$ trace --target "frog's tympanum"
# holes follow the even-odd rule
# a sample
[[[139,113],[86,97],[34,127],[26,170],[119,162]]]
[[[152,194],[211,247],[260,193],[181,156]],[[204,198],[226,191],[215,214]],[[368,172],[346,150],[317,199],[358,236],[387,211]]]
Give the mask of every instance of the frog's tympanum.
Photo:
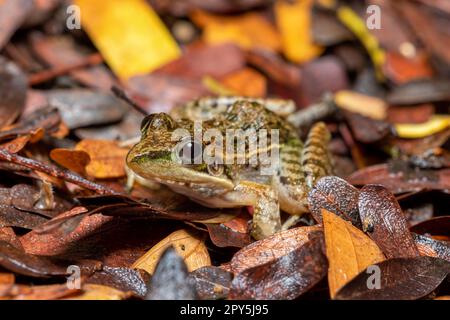
[[[164,113],[152,114],[143,119],[141,130],[141,140],[130,151],[127,157],[127,166],[139,177],[161,183],[205,206],[217,208],[253,206],[253,221],[252,234],[254,238],[261,239],[281,230],[280,210],[298,216],[308,211],[307,194],[318,178],[331,174],[332,167],[327,147],[330,135],[324,123],[320,122],[315,124],[310,131],[304,145],[295,129],[284,117],[291,112],[294,106],[291,101],[271,99],[253,99],[233,97],[204,98],[176,108],[170,115]],[[208,150],[213,156],[214,161],[206,161],[204,155]],[[237,141],[242,135],[247,143],[243,148]],[[262,166],[268,167],[267,159],[271,161],[270,165],[273,170],[264,171]],[[260,132],[267,133],[266,139],[261,138]],[[229,156],[230,149],[234,154]],[[218,134],[224,138],[219,140]]]

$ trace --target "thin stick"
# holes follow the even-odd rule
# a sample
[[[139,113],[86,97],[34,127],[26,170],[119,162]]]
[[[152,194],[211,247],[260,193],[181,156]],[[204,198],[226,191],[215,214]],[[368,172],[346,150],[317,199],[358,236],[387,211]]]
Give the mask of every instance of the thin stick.
[[[88,180],[68,170],[57,167],[53,165],[48,164],[35,160],[23,157],[16,154],[11,153],[0,147],[0,160],[14,163],[28,168],[34,170],[38,171],[43,172],[51,176],[62,179],[80,186],[87,189],[92,190],[99,194],[117,194],[117,192],[107,187]]]
[[[28,81],[29,85],[36,85],[50,80],[81,68],[99,64],[103,62],[103,58],[100,53],[95,53],[90,55],[82,61],[69,65],[60,66],[49,70],[45,70],[31,75],[29,76]]]
[[[148,116],[148,112],[145,110],[135,102],[126,94],[124,90],[114,85],[111,88],[111,90],[115,95],[118,98],[122,100],[130,105],[136,110],[140,113],[146,116],[147,114]]]

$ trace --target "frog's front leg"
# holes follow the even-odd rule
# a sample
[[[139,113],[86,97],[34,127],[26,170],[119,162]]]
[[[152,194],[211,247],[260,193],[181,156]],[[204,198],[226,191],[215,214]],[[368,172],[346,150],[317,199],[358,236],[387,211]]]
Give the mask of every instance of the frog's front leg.
[[[235,190],[239,193],[244,193],[253,195],[254,200],[252,204],[254,210],[253,215],[253,219],[252,236],[257,240],[265,238],[281,230],[281,226],[280,211],[278,199],[278,194],[276,190],[272,185],[267,185],[246,181],[238,184]]]

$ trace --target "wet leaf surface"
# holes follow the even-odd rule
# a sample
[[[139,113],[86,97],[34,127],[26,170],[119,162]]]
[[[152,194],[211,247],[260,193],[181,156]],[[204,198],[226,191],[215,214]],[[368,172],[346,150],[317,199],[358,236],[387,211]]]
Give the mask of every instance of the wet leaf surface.
[[[233,274],[221,268],[217,267],[210,266],[206,266],[198,269],[194,271],[189,274],[189,280],[193,284],[200,299],[205,300],[210,300],[227,299],[231,285]]]
[[[361,223],[359,215],[358,206],[359,190],[354,187],[341,178],[335,177],[324,177],[319,180],[309,194],[309,204],[312,215],[318,223],[322,223],[322,208],[332,212],[344,219],[351,222],[357,227],[361,227]]]
[[[405,217],[398,203],[393,194],[383,187],[378,185],[368,185],[361,189],[359,200],[359,210],[363,228],[375,242],[389,260],[390,258],[411,257],[415,257],[419,255],[418,251],[408,227]]]
[[[449,261],[448,203],[450,192],[449,110],[450,8],[444,0],[389,1],[271,0],[127,0],[73,0],[81,11],[81,32],[67,0],[0,0],[0,299],[140,300],[145,299],[321,299],[352,297],[413,299],[443,297],[450,293],[448,284],[437,285],[445,273],[438,258]],[[301,141],[293,151],[304,159],[314,149],[316,167],[330,160],[329,176],[316,178],[317,182],[296,200],[306,203],[306,212],[297,217],[281,210],[282,230],[256,242],[252,237],[254,207],[248,206],[250,195],[241,191],[231,194],[208,183],[198,188],[189,181],[190,190],[168,189],[163,180],[156,182],[133,176],[125,165],[126,154],[140,140],[142,118],[152,113],[163,112],[185,118],[183,107],[194,99],[239,96],[289,101],[280,105],[271,100],[268,107],[287,122],[270,117],[254,124],[261,128],[283,125],[282,146],[297,134]],[[364,268],[384,259],[390,273],[385,281],[393,286],[370,292],[363,287]],[[257,175],[252,166],[225,166],[224,175],[234,183],[266,183],[270,177]],[[310,129],[321,120],[331,135],[328,149],[306,140]],[[72,263],[82,268],[81,289],[69,290],[65,285],[65,267]],[[382,29],[374,26],[368,5],[377,5],[382,11]],[[280,208],[294,207],[296,201],[287,202],[277,182],[273,186]],[[295,167],[288,181],[302,183],[303,167]],[[211,166],[185,167],[211,177]],[[228,119],[212,125],[225,133]],[[220,195],[220,208],[214,208],[217,199],[197,199],[200,191],[200,198]],[[211,106],[198,108],[206,113],[220,105],[212,100]],[[160,144],[147,147],[165,147],[166,139],[158,139]],[[228,201],[247,203],[240,207]],[[173,253],[161,254],[170,246]]]
[[[381,275],[380,280],[380,289],[368,289],[367,284],[368,279],[373,272],[362,272],[337,293],[336,299],[347,300],[353,299],[354,300],[409,300],[422,298],[437,288],[450,272],[450,263],[442,259],[427,257],[417,257],[415,258],[397,258],[384,261],[376,265],[380,268]]]
[[[325,276],[327,269],[327,260],[325,256],[322,252],[323,246],[323,239],[321,233],[292,251],[268,262],[254,267],[247,268],[236,275],[232,282],[232,286],[230,290],[230,299],[265,299],[269,300],[286,299],[295,299],[319,282]]]
[[[300,227],[287,230],[276,234],[271,237],[257,241],[243,248],[234,255],[231,261],[231,271],[236,274],[248,269],[252,268],[272,262],[293,251],[301,247],[309,240],[309,236],[320,229],[319,227],[313,226],[311,227]]]
[[[150,279],[150,276],[146,273],[139,270],[139,271],[128,268],[103,266],[102,270],[94,273],[93,275],[86,280],[86,283],[96,284],[101,285],[108,286],[119,290],[125,292],[132,292],[136,295],[144,298],[147,292],[147,287],[146,285]]]

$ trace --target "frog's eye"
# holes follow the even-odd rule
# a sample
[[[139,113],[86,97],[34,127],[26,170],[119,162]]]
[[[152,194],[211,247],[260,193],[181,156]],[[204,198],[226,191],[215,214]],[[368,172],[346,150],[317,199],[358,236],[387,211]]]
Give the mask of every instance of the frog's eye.
[[[186,138],[188,139],[184,139],[180,142],[180,146],[177,149],[177,156],[179,160],[180,160],[182,164],[197,164],[201,163],[202,159],[202,144],[195,140],[190,138]]]
[[[216,176],[218,176],[222,175],[224,171],[224,167],[223,164],[219,163],[214,163],[212,164],[208,164],[207,169],[209,174]]]
[[[141,125],[141,131],[144,135],[148,130],[173,130],[176,126],[176,125],[174,121],[168,114],[162,113],[155,113],[147,116],[142,120]]]

